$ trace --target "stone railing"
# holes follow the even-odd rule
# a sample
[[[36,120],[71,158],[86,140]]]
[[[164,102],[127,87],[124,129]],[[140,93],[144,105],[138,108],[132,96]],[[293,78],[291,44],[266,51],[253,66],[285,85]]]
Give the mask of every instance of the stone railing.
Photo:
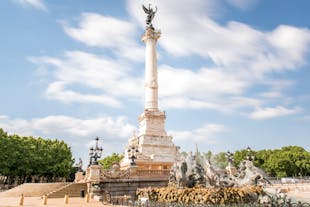
[[[146,178],[153,178],[166,179],[168,180],[170,172],[169,170],[145,170],[133,168],[131,168],[124,170],[117,169],[107,170],[102,169],[100,166],[90,166],[86,171],[85,175],[81,172],[76,173],[75,178],[75,182],[77,183],[81,183],[85,182],[94,181],[96,180],[97,182],[114,179],[127,179]]]
[[[141,178],[167,178],[168,180],[169,174],[169,170],[133,170],[127,169],[129,170],[124,170],[115,172],[107,171],[101,171],[100,178],[101,180],[114,179],[122,179]]]
[[[139,170],[135,171],[136,172],[130,174],[130,176],[135,177],[143,177],[158,178],[156,177],[161,178],[168,178],[169,176],[169,170]]]

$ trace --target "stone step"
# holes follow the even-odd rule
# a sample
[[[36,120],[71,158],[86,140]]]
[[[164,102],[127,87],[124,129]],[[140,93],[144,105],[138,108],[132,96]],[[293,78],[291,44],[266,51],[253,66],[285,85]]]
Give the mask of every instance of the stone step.
[[[66,194],[70,196],[68,197],[79,197],[81,193],[82,189],[86,195],[87,189],[87,184],[85,183],[72,183],[68,185],[53,191],[47,194],[48,197],[51,198],[60,198],[65,196]]]
[[[41,196],[55,190],[60,188],[69,184],[70,183],[61,182],[63,183],[25,183],[9,190],[5,191],[0,193],[1,196],[12,197],[16,197],[21,195],[22,194],[26,197],[34,197]]]

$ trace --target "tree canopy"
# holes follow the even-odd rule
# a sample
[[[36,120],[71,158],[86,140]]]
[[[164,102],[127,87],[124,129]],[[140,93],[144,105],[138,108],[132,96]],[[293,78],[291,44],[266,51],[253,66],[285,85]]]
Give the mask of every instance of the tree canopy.
[[[59,178],[67,178],[72,172],[73,159],[71,150],[65,142],[55,139],[48,139],[29,137],[21,137],[18,135],[9,135],[0,128],[0,150],[1,154],[0,159],[0,175],[7,176],[9,182],[13,181],[20,183],[37,181],[42,178],[47,181],[53,181]]]
[[[270,176],[279,177],[306,176],[310,176],[310,153],[303,148],[298,146],[286,146],[279,149],[269,150],[251,151],[254,156],[254,164],[259,167],[266,171]],[[242,150],[237,150],[234,154],[235,165],[237,166],[245,158],[247,154],[247,150],[246,149]]]
[[[118,163],[123,159],[124,155],[116,153],[111,154],[113,155],[107,156],[104,158],[98,161],[103,167],[105,169],[109,169],[112,165],[114,163]]]

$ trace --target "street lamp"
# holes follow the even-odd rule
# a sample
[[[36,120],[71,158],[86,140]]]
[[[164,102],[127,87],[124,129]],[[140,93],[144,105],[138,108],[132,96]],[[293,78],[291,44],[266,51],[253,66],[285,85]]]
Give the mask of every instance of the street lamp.
[[[248,146],[246,150],[247,150],[246,160],[247,159],[249,161],[253,161],[255,157],[254,157],[252,149],[249,147]]]
[[[229,151],[228,150],[225,154],[226,160],[227,158],[228,165],[232,165],[234,161],[233,155],[234,154]]]
[[[101,149],[103,148],[98,146],[99,137],[96,137],[96,143],[95,147],[91,147],[90,150],[89,154],[90,158],[90,164],[88,165],[98,165],[98,160],[97,162],[98,158],[100,158],[101,157],[103,149]]]
[[[131,161],[130,165],[133,166],[135,166],[136,165],[135,160],[136,158],[137,160],[136,153],[139,152],[138,149],[134,148],[136,147],[132,147],[126,152],[128,152],[128,156],[131,160]]]

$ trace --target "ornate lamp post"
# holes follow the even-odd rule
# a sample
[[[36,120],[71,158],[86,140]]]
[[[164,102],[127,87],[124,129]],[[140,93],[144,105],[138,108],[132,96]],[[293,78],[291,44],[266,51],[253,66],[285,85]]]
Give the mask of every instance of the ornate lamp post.
[[[137,160],[136,153],[139,152],[138,149],[137,150],[134,146],[132,147],[129,149],[128,149],[127,153],[128,151],[128,156],[131,160],[131,161],[130,165],[133,166],[135,166],[136,165],[135,160],[136,158]]]
[[[95,147],[91,147],[90,150],[89,154],[90,158],[90,164],[88,165],[98,165],[98,160],[97,162],[98,158],[100,158],[101,157],[103,149],[102,148],[101,146],[100,149],[98,145],[99,137],[96,137],[96,143]]]
[[[246,150],[247,150],[246,160],[247,159],[249,161],[253,161],[255,157],[254,157],[252,149],[249,147],[248,146]]]
[[[233,163],[234,162],[233,153],[232,153],[229,151],[228,150],[225,154],[225,156],[227,160],[229,166],[231,166]]]

